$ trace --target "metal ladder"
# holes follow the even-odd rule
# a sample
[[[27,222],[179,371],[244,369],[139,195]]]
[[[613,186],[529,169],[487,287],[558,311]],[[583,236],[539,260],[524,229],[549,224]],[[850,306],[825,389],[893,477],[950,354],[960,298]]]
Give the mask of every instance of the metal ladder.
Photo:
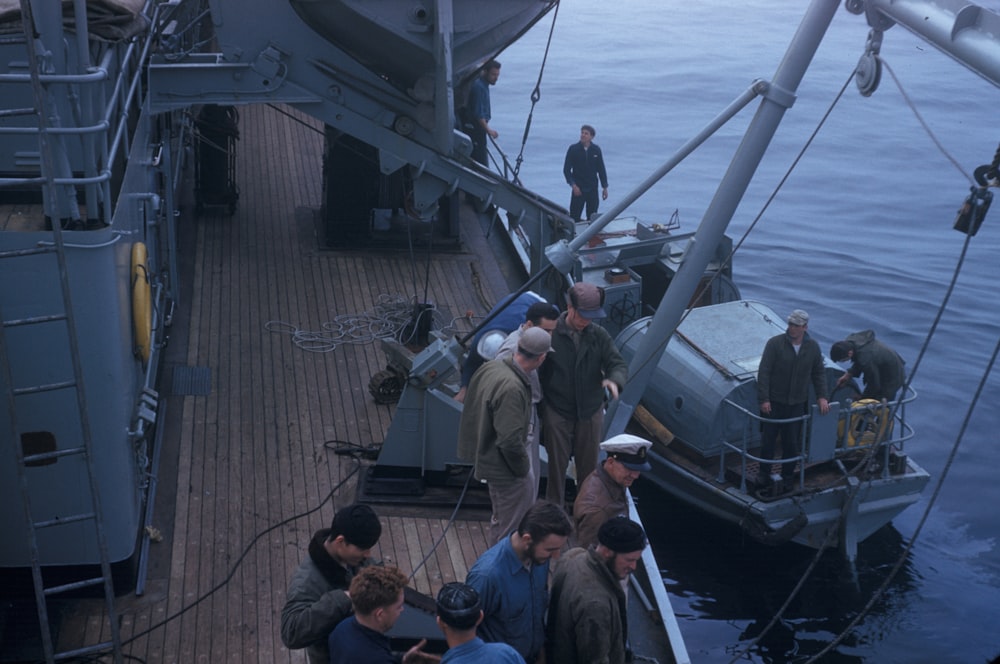
[[[86,397],[63,238],[60,219],[52,218],[53,244],[27,249],[0,252],[0,260],[15,260],[45,253],[54,254],[58,265],[63,311],[50,314],[7,320],[0,310],[0,364],[3,368],[6,387],[5,394],[10,424],[10,446],[14,452],[28,538],[34,591],[45,661],[50,663],[84,655],[111,654],[116,664],[123,663],[122,645],[106,534],[92,450],[93,443]],[[72,366],[72,378],[51,383],[18,387],[14,385],[6,329],[14,327],[57,324],[61,321],[65,324]],[[21,442],[17,416],[19,398],[58,390],[75,390],[83,443],[75,447],[25,455]],[[92,522],[98,544],[100,560],[100,576],[59,585],[46,586],[42,577],[41,554],[38,543],[38,530],[79,522]],[[102,586],[111,639],[68,651],[56,652],[50,627],[48,600],[54,596],[97,585]],[[90,489],[90,510],[38,521],[32,510],[30,465],[74,456],[83,457]],[[45,110],[46,93],[42,86],[34,40],[34,22],[29,0],[20,0],[36,112],[38,116],[42,174],[48,185],[44,188],[47,196],[55,196],[54,161],[46,132]]]

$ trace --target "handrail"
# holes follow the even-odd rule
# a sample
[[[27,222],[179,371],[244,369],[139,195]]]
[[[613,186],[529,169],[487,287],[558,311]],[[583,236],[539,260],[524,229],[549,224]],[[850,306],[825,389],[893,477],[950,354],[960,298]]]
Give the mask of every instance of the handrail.
[[[916,436],[914,429],[906,423],[903,407],[917,398],[917,393],[911,386],[907,386],[907,392],[903,398],[879,404],[864,404],[843,409],[838,416],[842,424],[838,428],[838,438],[835,450],[835,458],[867,448],[883,449],[888,456],[890,449],[902,450],[905,442]],[[743,427],[742,442],[738,445],[727,440],[721,440],[723,450],[720,455],[718,481],[724,482],[726,449],[741,457],[741,477],[740,490],[746,493],[746,467],[751,460],[763,464],[794,464],[803,462],[799,475],[799,483],[803,482],[807,453],[806,449],[808,426],[802,426],[798,454],[780,459],[764,459],[749,453],[750,432],[762,423],[783,424],[798,422],[805,424],[813,418],[810,412],[796,417],[777,419],[764,417],[727,398],[722,403],[745,415],[747,425]],[[884,409],[898,426],[891,428],[894,433],[891,437],[864,442],[860,440],[849,446],[845,444],[848,426],[855,414],[875,411]],[[883,472],[887,472],[887,464],[883,464]]]

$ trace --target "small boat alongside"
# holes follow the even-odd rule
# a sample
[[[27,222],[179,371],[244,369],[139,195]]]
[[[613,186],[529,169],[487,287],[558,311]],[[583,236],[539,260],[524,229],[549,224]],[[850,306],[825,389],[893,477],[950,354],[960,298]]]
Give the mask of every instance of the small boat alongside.
[[[827,359],[826,378],[832,393],[830,413],[820,416],[815,405],[802,419],[802,437],[788,463],[796,468],[794,482],[768,483],[771,464],[759,456],[761,421],[757,402],[756,373],[766,341],[784,331],[783,318],[762,303],[739,300],[690,309],[663,353],[642,403],[645,409],[637,416],[656,440],[649,456],[653,471],[643,476],[670,494],[740,528],[761,542],[775,544],[792,541],[813,548],[839,547],[849,558],[854,556],[858,544],[918,499],[930,476],[904,452],[906,442],[915,435],[905,417],[906,407],[917,398],[912,388],[905,398],[886,403],[854,402],[847,396],[856,386],[832,390],[842,371]],[[616,340],[626,358],[631,357],[651,321],[643,319],[624,329]]]

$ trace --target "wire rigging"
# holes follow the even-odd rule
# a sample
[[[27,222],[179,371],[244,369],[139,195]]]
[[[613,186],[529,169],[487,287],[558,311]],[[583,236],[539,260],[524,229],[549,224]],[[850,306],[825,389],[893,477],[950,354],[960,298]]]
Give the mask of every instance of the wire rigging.
[[[561,2],[555,1],[555,8],[537,81],[530,97],[531,101],[531,106],[526,121],[519,153],[515,160],[515,164],[513,168],[513,180],[519,183],[519,171],[523,161],[524,152],[528,138],[533,117],[533,113],[536,105],[541,97],[541,84],[552,40]]]
[[[807,664],[817,661],[843,640],[872,609],[903,565],[914,545],[934,505],[976,405],[1000,350],[1000,339],[997,344],[966,415],[945,466],[936,484],[934,492],[915,531],[890,572],[865,606],[833,641],[825,646],[822,651],[808,660]],[[950,282],[934,319],[902,388],[902,394],[907,393],[943,317],[962,270],[972,236],[967,234]],[[731,660],[731,664],[744,656],[777,624],[816,566],[831,537],[831,529],[810,565],[800,578],[786,600],[760,634]],[[972,180],[936,137],[918,112],[889,65],[883,62],[910,108],[931,139],[944,155],[967,178]],[[763,208],[730,254],[730,259],[740,247],[763,213]],[[845,510],[861,487],[860,483],[852,491],[845,503]],[[838,102],[854,73],[839,93],[834,103]],[[899,406],[898,402],[889,417],[893,419]],[[825,121],[834,106],[830,107],[820,125]],[[793,163],[793,168],[802,156],[804,149]],[[764,209],[769,205],[774,197],[774,193],[765,204]],[[777,185],[783,185],[791,171]],[[874,445],[867,455],[874,452]],[[815,133],[806,144],[811,143]]]

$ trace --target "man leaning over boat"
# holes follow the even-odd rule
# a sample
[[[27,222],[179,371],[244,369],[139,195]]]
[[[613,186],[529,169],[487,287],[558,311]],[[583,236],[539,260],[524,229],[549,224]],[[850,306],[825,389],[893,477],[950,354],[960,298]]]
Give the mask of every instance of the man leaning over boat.
[[[844,340],[835,342],[831,347],[830,356],[833,361],[839,363],[850,359],[852,364],[838,380],[836,386],[840,387],[853,378],[863,377],[865,388],[859,398],[893,401],[905,380],[904,362],[897,352],[876,338],[874,330],[865,330],[848,335]]]

